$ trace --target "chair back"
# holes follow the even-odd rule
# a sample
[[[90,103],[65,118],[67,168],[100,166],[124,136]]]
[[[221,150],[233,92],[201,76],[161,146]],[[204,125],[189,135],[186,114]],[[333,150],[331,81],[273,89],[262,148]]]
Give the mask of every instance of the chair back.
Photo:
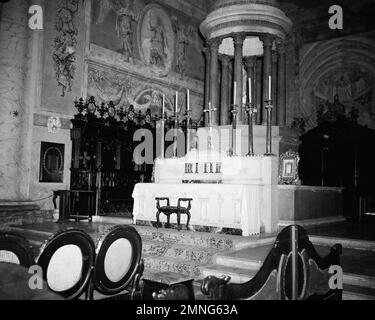
[[[95,245],[92,239],[88,234],[81,230],[70,228],[61,231],[54,235],[48,240],[43,245],[39,256],[36,263],[42,268],[44,280],[47,282],[49,289],[67,299],[74,299],[79,297],[85,290],[89,282],[95,260]]]
[[[22,236],[17,234],[6,232],[0,232],[0,262],[4,262],[16,264],[20,265],[27,268],[35,264],[34,259],[32,247],[28,241]]]
[[[129,285],[134,283],[136,276],[138,282],[143,270],[143,264],[141,260],[142,248],[142,241],[140,236],[134,227],[126,225],[122,225],[113,227],[102,234],[97,243],[96,250],[96,260],[94,269],[93,280],[94,286],[96,290],[105,295],[115,295],[125,290]]]

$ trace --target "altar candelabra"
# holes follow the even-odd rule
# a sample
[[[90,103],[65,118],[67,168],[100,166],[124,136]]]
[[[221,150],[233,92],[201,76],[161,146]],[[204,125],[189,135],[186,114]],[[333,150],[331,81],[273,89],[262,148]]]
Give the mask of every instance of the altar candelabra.
[[[173,144],[173,157],[177,157],[178,156],[177,152],[178,148],[177,149],[178,139],[179,119],[179,116],[177,110],[175,110],[173,114],[174,123],[174,127]]]
[[[232,135],[230,155],[232,156],[236,156],[237,155],[236,144],[237,146],[236,135],[237,125],[238,105],[234,104],[233,103],[231,112],[233,116],[232,121]]]
[[[272,152],[272,124],[271,122],[272,118],[272,114],[271,114],[273,107],[272,103],[272,99],[269,99],[265,101],[266,103],[266,107],[265,107],[267,114],[267,130],[266,147],[266,151],[265,156],[274,156],[274,154]]]
[[[248,145],[249,150],[247,156],[254,156],[253,134],[254,115],[257,113],[257,108],[253,106],[255,105],[252,103],[248,103],[245,110],[248,114],[248,131],[249,129],[248,143],[249,147]]]
[[[185,117],[186,119],[186,152],[187,154],[190,150],[191,138],[191,111],[187,109]]]
[[[161,159],[164,159],[165,147],[165,121],[166,121],[165,117],[165,113],[163,111],[160,119],[161,129],[161,156],[160,154]]]

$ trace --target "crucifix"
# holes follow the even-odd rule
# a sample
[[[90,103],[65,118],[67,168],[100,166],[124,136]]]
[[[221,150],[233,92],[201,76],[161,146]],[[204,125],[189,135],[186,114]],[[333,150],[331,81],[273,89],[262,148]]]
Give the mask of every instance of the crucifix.
[[[211,103],[210,101],[209,104],[208,109],[206,109],[205,108],[204,113],[208,113],[209,130],[208,145],[208,149],[212,149],[212,114],[214,111],[215,113],[217,109],[216,108],[212,108]]]

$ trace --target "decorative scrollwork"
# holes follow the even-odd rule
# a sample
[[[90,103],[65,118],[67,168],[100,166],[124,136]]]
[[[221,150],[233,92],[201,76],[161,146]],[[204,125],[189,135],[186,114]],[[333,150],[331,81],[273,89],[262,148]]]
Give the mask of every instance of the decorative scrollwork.
[[[77,40],[78,30],[74,23],[75,14],[77,13],[79,5],[79,0],[65,0],[59,2],[55,26],[58,33],[54,40],[54,50],[53,57],[55,72],[55,77],[61,90],[61,96],[64,97],[66,92],[70,92],[76,69],[75,63],[76,59],[75,53],[76,53]]]

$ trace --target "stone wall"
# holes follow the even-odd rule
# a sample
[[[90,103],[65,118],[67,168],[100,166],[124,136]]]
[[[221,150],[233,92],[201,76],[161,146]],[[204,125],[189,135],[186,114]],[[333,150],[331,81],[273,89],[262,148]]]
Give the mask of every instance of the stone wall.
[[[70,185],[71,142],[70,137],[70,120],[75,114],[74,99],[94,95],[99,102],[113,100],[117,105],[126,107],[130,104],[143,111],[152,106],[154,113],[160,113],[159,100],[154,100],[155,94],[166,95],[166,112],[172,114],[175,92],[179,91],[179,113],[184,114],[186,102],[186,89],[190,89],[190,97],[193,119],[197,121],[202,117],[204,63],[202,52],[203,42],[198,32],[199,23],[204,17],[201,7],[182,1],[163,0],[156,3],[151,1],[123,1],[72,0],[66,1],[26,0],[14,0],[3,5],[0,38],[0,87],[2,114],[0,121],[0,150],[1,154],[0,173],[0,200],[32,200],[43,210],[53,210],[51,197],[53,190],[68,189]],[[65,144],[63,183],[39,183],[41,142]],[[42,6],[44,15],[43,30],[29,30],[27,10],[32,3]],[[164,47],[151,46],[151,27],[155,28],[161,23]],[[130,11],[134,13],[131,17],[131,44],[133,49],[131,54],[127,54],[127,15]],[[163,53],[164,48],[163,64],[158,59],[158,55]],[[69,31],[69,36],[63,36],[63,31]],[[114,3],[122,3],[117,8]],[[154,59],[151,63],[151,50]],[[98,15],[99,10],[103,16]]]
[[[23,162],[23,150],[22,148],[25,125],[27,122],[27,115],[25,103],[24,94],[28,32],[27,25],[27,1],[17,0],[4,5],[1,16],[0,35],[0,97],[1,105],[0,128],[0,200],[10,200],[23,199],[27,198],[27,194],[24,183],[22,179],[24,174],[26,174]]]

